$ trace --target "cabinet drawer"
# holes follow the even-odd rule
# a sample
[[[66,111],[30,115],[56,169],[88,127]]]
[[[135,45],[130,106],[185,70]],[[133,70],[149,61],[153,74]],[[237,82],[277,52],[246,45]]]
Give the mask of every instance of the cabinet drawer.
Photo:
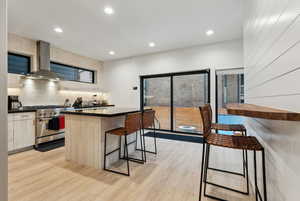
[[[35,119],[36,115],[35,117],[35,113],[17,113],[19,114],[14,114],[14,118],[12,119],[17,120],[26,120]]]

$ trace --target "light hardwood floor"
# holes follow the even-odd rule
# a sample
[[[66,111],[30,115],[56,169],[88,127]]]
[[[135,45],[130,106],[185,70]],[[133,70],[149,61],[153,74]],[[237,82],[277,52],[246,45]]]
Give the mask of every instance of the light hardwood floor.
[[[159,139],[158,142],[159,155],[155,157],[148,154],[149,162],[143,165],[134,163],[131,163],[131,177],[122,176],[77,165],[73,163],[65,161],[64,148],[60,148],[55,150],[43,153],[34,150],[10,156],[9,157],[9,201],[198,201],[199,182],[200,172],[200,160],[202,149],[202,144],[163,140]],[[234,186],[240,188],[244,188],[242,181],[239,177],[223,175],[224,174],[209,172],[209,178],[224,184],[235,184]],[[252,200],[250,197],[209,187],[208,192],[223,196],[223,198],[235,201],[245,201]],[[147,141],[152,142],[150,137]],[[203,199],[207,201],[211,199]]]

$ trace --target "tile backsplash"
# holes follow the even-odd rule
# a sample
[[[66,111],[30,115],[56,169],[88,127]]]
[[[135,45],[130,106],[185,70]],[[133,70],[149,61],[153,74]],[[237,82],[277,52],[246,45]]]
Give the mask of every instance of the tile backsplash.
[[[22,103],[24,105],[63,105],[66,98],[70,99],[71,103],[75,102],[76,97],[83,97],[84,101],[92,100],[93,95],[97,94],[97,97],[102,100],[107,98],[106,94],[101,92],[83,91],[65,90],[60,82],[56,82],[44,80],[20,79],[20,87],[16,88],[8,88],[8,95],[18,95],[19,99]]]

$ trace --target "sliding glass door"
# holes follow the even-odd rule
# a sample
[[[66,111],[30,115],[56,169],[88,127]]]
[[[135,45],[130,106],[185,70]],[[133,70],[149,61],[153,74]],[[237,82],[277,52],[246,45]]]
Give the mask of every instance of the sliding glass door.
[[[173,77],[173,104],[174,110],[173,108],[174,123],[173,121],[175,131],[190,132],[200,133],[202,130],[201,117],[199,111],[199,106],[209,102],[208,97],[208,73],[202,73],[200,74],[182,75],[178,75]]]
[[[143,80],[144,91],[143,89],[144,98],[143,109],[148,109],[150,108],[156,111],[156,116],[160,123],[160,128],[166,130],[170,130],[171,128],[171,78],[169,77],[156,77],[152,78],[144,79]]]
[[[198,134],[202,133],[201,115],[198,108],[199,106],[209,102],[210,98],[209,89],[209,70],[201,70],[203,71],[198,71],[178,73],[174,73],[154,75],[141,76],[141,105],[142,109],[151,108],[156,111],[156,115],[161,125],[160,129],[167,131],[187,133],[194,134]]]

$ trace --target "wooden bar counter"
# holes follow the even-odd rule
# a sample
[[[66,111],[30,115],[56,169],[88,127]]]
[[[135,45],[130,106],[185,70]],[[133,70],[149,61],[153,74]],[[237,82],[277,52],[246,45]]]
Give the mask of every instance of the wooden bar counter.
[[[227,113],[233,115],[238,115],[256,118],[260,118],[274,120],[297,121],[300,121],[300,113],[292,112],[289,111],[272,108],[261,106],[250,104],[227,104],[226,107]]]
[[[104,136],[105,131],[115,128],[119,127],[123,127],[125,116],[126,114],[131,113],[138,112],[140,109],[132,108],[127,108],[107,107],[109,108],[88,109],[65,111],[63,113],[65,116],[66,125],[65,123],[65,152],[66,160],[70,161],[86,166],[92,167],[98,169],[103,169]],[[118,136],[113,136],[113,135],[108,138],[108,142],[107,151],[113,150],[119,146],[119,140]],[[118,151],[115,155],[114,153],[108,163],[112,163],[118,160]],[[129,141],[135,139],[135,135],[131,135],[133,136],[129,136]],[[133,152],[133,149],[128,151]]]

